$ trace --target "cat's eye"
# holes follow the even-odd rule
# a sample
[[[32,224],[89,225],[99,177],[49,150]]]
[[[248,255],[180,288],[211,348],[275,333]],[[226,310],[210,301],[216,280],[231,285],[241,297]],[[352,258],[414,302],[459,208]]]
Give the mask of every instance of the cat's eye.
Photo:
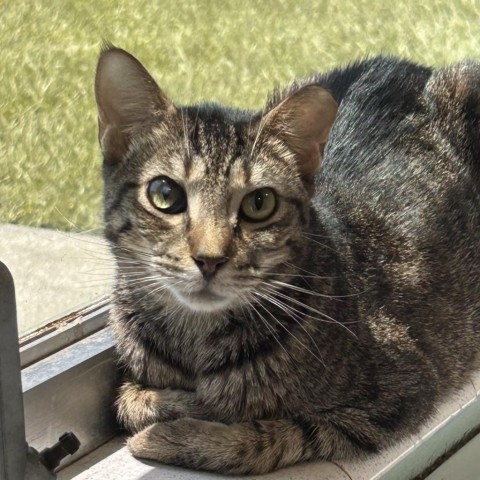
[[[258,222],[267,220],[268,218],[272,216],[276,208],[277,202],[274,191],[270,188],[263,188],[254,191],[246,195],[242,201],[240,209],[240,214],[243,219],[252,222]]]
[[[168,177],[163,176],[153,179],[148,186],[148,197],[153,206],[164,213],[171,214],[176,214],[184,212],[187,206],[187,201],[185,192],[178,184]]]

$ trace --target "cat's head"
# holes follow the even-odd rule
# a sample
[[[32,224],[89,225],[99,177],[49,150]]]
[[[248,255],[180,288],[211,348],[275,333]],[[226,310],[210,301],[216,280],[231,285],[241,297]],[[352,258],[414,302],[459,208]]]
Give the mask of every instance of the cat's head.
[[[139,61],[123,50],[110,48],[102,53],[98,64],[95,87],[99,116],[99,138],[104,157],[106,235],[114,246],[120,276],[140,298],[148,296],[150,301],[168,302],[190,311],[207,312],[222,311],[240,306],[262,291],[268,279],[295,272],[295,259],[306,239],[302,234],[308,222],[314,175],[320,164],[328,134],[337,112],[337,104],[329,92],[317,86],[306,86],[278,102],[266,111],[256,114],[226,109],[215,105],[177,107],[168,99]]]

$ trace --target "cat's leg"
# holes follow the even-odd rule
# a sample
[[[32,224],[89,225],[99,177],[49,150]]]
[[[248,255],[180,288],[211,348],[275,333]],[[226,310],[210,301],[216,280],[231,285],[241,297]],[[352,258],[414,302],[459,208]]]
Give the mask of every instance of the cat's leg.
[[[137,432],[154,423],[174,420],[183,417],[196,417],[200,414],[195,398],[194,392],[171,388],[160,389],[145,387],[133,382],[126,382],[120,387],[118,397],[116,402],[117,416],[120,423],[123,427],[132,432]]]
[[[363,443],[375,450],[370,440],[336,427],[328,422],[310,422],[303,420],[264,420],[229,425],[187,418],[183,418],[175,421],[155,424],[138,433],[128,441],[128,447],[135,456],[194,469],[210,470],[227,474],[257,474],[264,473],[299,462],[315,459],[329,459],[352,456],[366,449]]]

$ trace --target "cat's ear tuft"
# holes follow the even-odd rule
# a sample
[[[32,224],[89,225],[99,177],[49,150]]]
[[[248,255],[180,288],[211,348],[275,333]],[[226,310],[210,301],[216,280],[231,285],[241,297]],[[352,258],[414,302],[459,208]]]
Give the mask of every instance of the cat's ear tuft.
[[[328,139],[329,133],[337,115],[338,105],[332,95],[324,88],[314,85],[310,85],[302,88],[285,99],[266,115],[262,120],[264,130],[269,135],[274,135],[286,143],[290,150],[294,153],[300,174],[306,181],[311,182],[315,173],[320,166],[325,146]]]
[[[98,110],[99,140],[106,161],[114,162],[122,158],[128,148],[129,143],[134,132],[144,126],[162,118],[176,110],[173,104],[164,94],[151,76],[139,61],[127,52],[108,44],[102,50],[97,66],[95,82],[95,93]]]

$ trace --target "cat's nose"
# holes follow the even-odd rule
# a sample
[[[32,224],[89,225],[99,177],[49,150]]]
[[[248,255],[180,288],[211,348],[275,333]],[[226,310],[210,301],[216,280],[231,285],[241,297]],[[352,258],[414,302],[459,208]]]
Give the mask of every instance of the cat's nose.
[[[218,257],[212,257],[197,255],[192,257],[198,267],[204,278],[207,281],[211,279],[219,269],[219,268],[227,262],[228,258],[224,256]]]

